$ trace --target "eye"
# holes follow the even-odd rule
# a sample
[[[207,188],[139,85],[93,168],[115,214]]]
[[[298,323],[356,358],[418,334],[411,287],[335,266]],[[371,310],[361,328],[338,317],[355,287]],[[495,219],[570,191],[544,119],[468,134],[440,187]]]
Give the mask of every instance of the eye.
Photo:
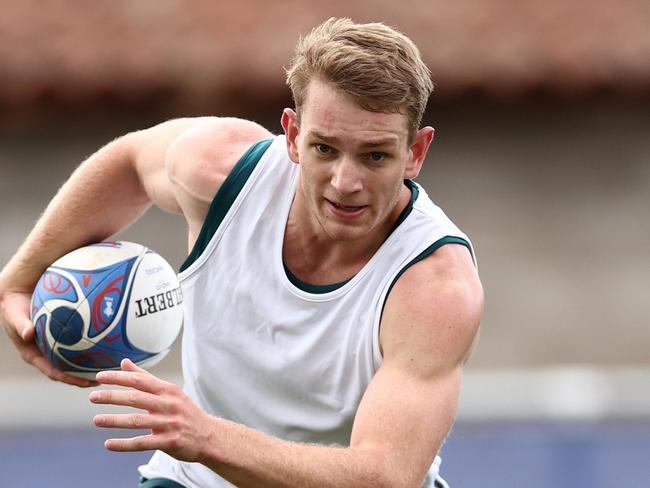
[[[330,154],[332,151],[332,147],[326,144],[322,144],[318,143],[320,144],[315,144],[315,149],[316,147],[317,152],[323,155]]]
[[[368,155],[368,156],[371,161],[376,162],[380,162],[384,160],[386,156],[385,155],[384,153],[378,152],[373,152]]]

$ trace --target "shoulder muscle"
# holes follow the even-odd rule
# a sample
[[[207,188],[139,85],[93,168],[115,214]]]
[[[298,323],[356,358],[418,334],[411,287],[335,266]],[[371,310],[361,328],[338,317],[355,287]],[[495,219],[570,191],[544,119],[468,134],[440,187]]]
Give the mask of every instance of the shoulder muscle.
[[[244,119],[208,117],[193,125],[176,137],[169,147],[165,158],[166,172],[171,183],[174,194],[190,226],[190,230],[201,226],[213,197],[238,160],[253,143],[272,136],[270,132],[256,123]]]
[[[448,244],[435,251],[432,255],[409,268],[398,280],[387,299],[381,324],[380,341],[385,361],[408,368],[416,374],[427,377],[459,367],[469,356],[477,333],[483,309],[483,291],[469,252],[463,245]]]

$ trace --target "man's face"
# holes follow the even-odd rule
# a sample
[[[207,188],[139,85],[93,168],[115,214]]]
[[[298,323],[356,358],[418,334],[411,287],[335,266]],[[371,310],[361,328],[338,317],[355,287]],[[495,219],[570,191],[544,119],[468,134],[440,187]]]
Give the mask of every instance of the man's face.
[[[334,240],[351,241],[363,237],[370,237],[373,231],[383,230],[394,215],[397,204],[404,188],[403,179],[416,177],[424,155],[420,156],[422,141],[415,147],[423,137],[419,131],[414,144],[408,145],[407,117],[403,114],[370,112],[360,107],[352,98],[325,81],[316,78],[310,82],[307,96],[302,108],[299,126],[294,112],[286,109],[283,119],[291,159],[300,165],[300,191],[295,202],[305,206],[309,220]],[[431,133],[426,142],[425,155],[434,130],[429,128]]]

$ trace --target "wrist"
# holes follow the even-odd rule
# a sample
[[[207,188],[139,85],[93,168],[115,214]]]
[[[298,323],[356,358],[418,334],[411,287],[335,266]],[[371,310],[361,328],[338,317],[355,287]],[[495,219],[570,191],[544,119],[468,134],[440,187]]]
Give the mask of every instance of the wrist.
[[[44,272],[48,265],[44,265],[40,266],[33,261],[31,262],[17,258],[13,258],[0,272],[0,295],[10,291],[19,292],[32,292],[42,273]]]
[[[203,428],[203,437],[201,442],[197,443],[196,461],[207,466],[215,466],[227,464],[225,456],[225,450],[222,446],[227,443],[226,424],[229,423],[225,420],[216,416],[205,413],[205,420]]]

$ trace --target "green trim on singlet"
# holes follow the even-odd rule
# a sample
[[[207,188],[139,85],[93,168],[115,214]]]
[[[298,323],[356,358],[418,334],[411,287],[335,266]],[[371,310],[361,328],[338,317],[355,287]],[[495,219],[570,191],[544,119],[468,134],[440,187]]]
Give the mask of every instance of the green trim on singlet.
[[[405,208],[400,214],[391,231],[391,233],[406,219],[411,212],[413,208],[414,204],[417,199],[419,195],[419,190],[416,184],[411,180],[404,180],[405,185],[410,189],[411,193],[410,201]]]
[[[321,294],[334,291],[340,288],[350,281],[352,278],[334,284],[320,285],[315,285],[304,282],[294,275],[285,265],[284,267],[287,277],[292,284],[303,291],[314,294]],[[400,214],[393,227],[391,233],[406,219],[411,212],[415,201],[418,197],[419,191],[414,182],[410,180],[404,180],[405,185],[411,190],[411,196],[409,202]]]
[[[238,161],[226,178],[212,201],[198,237],[190,253],[179,269],[181,273],[196,261],[205,250],[213,236],[261,158],[273,141],[273,138],[255,142]]]
[[[147,479],[143,477],[139,480],[138,488],[185,488],[184,485],[172,480],[165,478],[157,478]]]
[[[309,293],[316,294],[328,293],[329,292],[334,291],[343,286],[350,281],[351,278],[344,281],[333,284],[323,285],[314,285],[304,282],[294,275],[285,265],[284,268],[287,277],[293,285],[302,290]]]
[[[471,246],[468,241],[460,237],[452,236],[446,236],[436,241],[428,247],[401,269],[392,282],[385,297],[384,305],[382,307],[382,314],[383,312],[383,308],[390,292],[397,281],[407,269],[426,258],[439,248],[446,244],[460,244],[466,246],[469,250],[473,257]]]

